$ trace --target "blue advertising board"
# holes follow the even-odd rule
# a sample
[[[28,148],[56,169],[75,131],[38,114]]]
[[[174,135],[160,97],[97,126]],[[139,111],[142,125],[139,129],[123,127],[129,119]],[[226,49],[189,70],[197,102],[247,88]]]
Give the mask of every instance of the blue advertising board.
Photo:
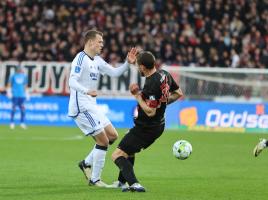
[[[47,97],[33,97],[28,101],[25,102],[26,112],[26,123],[29,125],[38,125],[61,126],[74,126],[75,124],[73,120],[67,115],[68,109],[68,105],[69,97],[55,96],[49,96]],[[133,116],[134,110],[136,106],[136,101],[133,99],[101,99],[101,98],[97,100],[99,109],[99,111],[107,115],[107,116],[112,122],[115,127],[120,128],[130,128],[133,124]],[[5,95],[0,95],[0,124],[6,124],[10,123],[10,119],[11,101]],[[20,113],[17,107],[17,111],[15,115],[15,122],[19,122],[20,117]]]
[[[222,103],[207,101],[179,101],[167,106],[166,117],[166,127],[173,129],[196,130],[234,131],[241,132],[268,132],[268,104],[264,103],[257,104],[251,103]],[[50,96],[48,97],[34,97],[25,103],[26,107],[26,124],[31,125],[68,126],[75,126],[73,119],[67,116],[68,103],[69,97],[55,96]],[[133,115],[137,104],[135,100],[131,98],[131,99],[118,98],[114,99],[102,98],[97,99],[99,111],[106,114],[116,128],[129,128],[133,126]],[[0,95],[0,124],[8,124],[10,121],[10,116],[11,102],[5,95]],[[16,122],[18,122],[20,118],[20,113],[17,111],[15,115]]]
[[[243,132],[268,132],[268,104],[264,103],[225,103],[206,101],[180,101],[182,102],[177,102],[169,106],[167,110],[167,118],[166,120],[168,128],[180,128],[188,130],[214,130],[223,131],[225,130]]]

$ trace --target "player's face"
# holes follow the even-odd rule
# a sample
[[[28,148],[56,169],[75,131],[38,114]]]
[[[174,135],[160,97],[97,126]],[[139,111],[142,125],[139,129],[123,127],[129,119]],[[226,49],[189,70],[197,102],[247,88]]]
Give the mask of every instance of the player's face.
[[[92,44],[94,45],[92,46],[95,51],[96,54],[100,54],[103,47],[103,37],[100,35],[96,35],[96,37],[93,41]]]

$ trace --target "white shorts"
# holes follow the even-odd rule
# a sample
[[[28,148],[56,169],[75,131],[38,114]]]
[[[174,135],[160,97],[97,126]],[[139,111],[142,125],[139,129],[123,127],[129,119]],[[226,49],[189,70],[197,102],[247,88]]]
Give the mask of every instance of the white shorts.
[[[91,113],[89,111],[85,111],[78,114],[78,116],[74,118],[75,121],[77,125],[86,136],[90,135],[93,136],[97,135],[105,129],[103,128],[112,123],[110,121],[105,115],[101,114]]]

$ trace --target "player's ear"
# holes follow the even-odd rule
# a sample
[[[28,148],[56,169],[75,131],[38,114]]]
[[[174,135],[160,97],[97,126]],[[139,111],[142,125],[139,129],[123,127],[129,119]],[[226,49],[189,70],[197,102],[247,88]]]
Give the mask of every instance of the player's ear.
[[[144,72],[146,69],[147,68],[143,65],[140,65],[142,71]]]
[[[89,39],[87,42],[87,43],[90,47],[93,43],[94,42],[93,39]]]

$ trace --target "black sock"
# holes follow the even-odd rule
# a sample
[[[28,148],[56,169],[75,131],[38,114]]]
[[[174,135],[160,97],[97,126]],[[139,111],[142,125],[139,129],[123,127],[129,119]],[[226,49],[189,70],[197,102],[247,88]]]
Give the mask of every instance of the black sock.
[[[109,141],[109,145],[111,145],[116,141]]]
[[[121,171],[119,172],[118,181],[120,181],[122,183],[126,183],[126,180],[123,175]],[[133,165],[131,166],[134,166],[135,158],[134,154],[133,156],[129,156],[127,160]]]
[[[134,173],[133,167],[132,165],[125,157],[121,156],[119,157],[114,161],[117,166],[119,167],[120,171],[125,179],[128,183],[130,185],[132,185],[134,183],[138,182],[138,181]]]

